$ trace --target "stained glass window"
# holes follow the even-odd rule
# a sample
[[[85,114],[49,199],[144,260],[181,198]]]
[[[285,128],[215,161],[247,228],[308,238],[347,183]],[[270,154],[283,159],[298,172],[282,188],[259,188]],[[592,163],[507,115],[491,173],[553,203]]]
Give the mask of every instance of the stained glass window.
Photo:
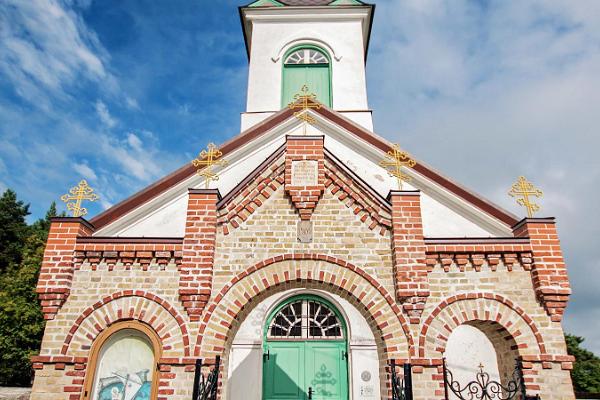
[[[335,312],[330,309],[327,305],[319,301],[303,299],[291,302],[283,307],[272,319],[268,331],[268,338],[275,339],[296,339],[300,340],[307,339],[338,339],[343,338],[343,332],[341,323]]]
[[[99,353],[91,398],[93,400],[145,400],[150,399],[154,367],[154,353],[152,345],[148,338],[142,333],[133,329],[122,329],[106,340]]]

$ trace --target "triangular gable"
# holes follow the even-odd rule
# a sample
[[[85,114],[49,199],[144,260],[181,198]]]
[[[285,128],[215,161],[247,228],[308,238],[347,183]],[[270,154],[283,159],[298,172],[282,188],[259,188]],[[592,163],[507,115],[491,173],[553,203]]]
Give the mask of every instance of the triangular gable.
[[[150,186],[93,218],[90,222],[98,229],[104,227],[121,218],[141,206],[194,176],[196,170],[192,165],[188,164]],[[508,227],[514,225],[518,220],[515,216],[499,207],[468,190],[419,161],[414,169],[417,174],[461,200],[499,221]],[[384,153],[391,149],[391,144],[384,139],[365,129],[338,113],[322,105],[318,110],[310,111],[324,123],[331,125],[332,129],[342,129],[352,135],[348,140],[363,143],[370,147],[369,151],[382,157]],[[295,123],[292,110],[285,108],[262,122],[247,130],[220,146],[224,157],[237,152],[247,145],[259,142],[264,134],[276,128],[285,124]],[[269,155],[265,154],[265,158]]]
[[[223,232],[227,234],[241,225],[270,198],[273,193],[283,188],[285,171],[285,146],[281,146],[259,166],[217,203],[218,215],[218,224],[223,227]],[[330,191],[343,204],[348,208],[371,230],[375,230],[382,235],[391,227],[391,212],[390,203],[347,167],[329,151],[325,150],[325,189]]]

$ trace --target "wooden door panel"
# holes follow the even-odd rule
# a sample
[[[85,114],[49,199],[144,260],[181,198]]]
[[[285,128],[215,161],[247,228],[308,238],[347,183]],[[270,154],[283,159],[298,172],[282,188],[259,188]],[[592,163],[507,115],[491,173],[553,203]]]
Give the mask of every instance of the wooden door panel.
[[[263,398],[267,400],[305,400],[304,383],[304,344],[301,342],[274,342],[267,345],[268,357],[264,358],[263,394]]]
[[[335,342],[307,342],[305,354],[306,364],[305,382],[306,386],[313,389],[312,400],[343,400],[347,399],[348,386],[347,373],[347,362],[343,358],[342,353],[346,348],[345,343]]]

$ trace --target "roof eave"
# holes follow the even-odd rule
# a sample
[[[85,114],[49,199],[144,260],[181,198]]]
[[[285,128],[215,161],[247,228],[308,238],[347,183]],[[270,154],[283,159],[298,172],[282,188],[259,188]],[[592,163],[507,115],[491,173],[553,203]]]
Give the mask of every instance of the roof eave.
[[[366,63],[370,41],[374,17],[375,8],[375,4],[364,3],[363,5],[355,5],[335,6],[336,9],[356,9],[360,8],[364,9],[368,9],[369,16],[367,20],[368,25],[365,30],[364,57],[365,63]],[[245,14],[245,10],[259,10],[262,8],[254,8],[246,6],[239,6],[238,10],[242,27],[244,42],[248,59],[249,61],[251,48],[250,42],[251,38],[251,32],[248,32],[248,29],[251,29],[251,25],[246,23]],[[331,9],[331,6],[285,6],[284,8],[297,10],[300,9]],[[265,9],[271,9],[274,7],[268,7]],[[280,9],[282,8],[276,7]]]

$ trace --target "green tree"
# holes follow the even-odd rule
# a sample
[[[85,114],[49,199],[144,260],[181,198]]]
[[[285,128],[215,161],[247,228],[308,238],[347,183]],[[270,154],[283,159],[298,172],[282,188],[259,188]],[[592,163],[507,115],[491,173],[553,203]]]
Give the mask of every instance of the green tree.
[[[17,200],[13,192],[7,191],[0,200],[0,219],[10,227],[5,231],[10,233],[2,237],[14,251],[19,250],[18,256],[6,263],[6,268],[0,271],[0,385],[25,386],[30,385],[32,374],[30,356],[38,354],[44,329],[43,315],[35,292],[51,218],[57,215],[56,206],[53,202],[45,217],[27,226],[24,219],[28,212],[28,206]],[[5,257],[2,252],[0,257]]]
[[[4,192],[0,198],[0,273],[4,272],[12,265],[20,263],[24,244],[29,232],[25,218],[29,213],[29,206],[18,200],[15,192],[9,189]]]
[[[574,388],[576,392],[585,392],[600,393],[600,358],[590,351],[580,346],[586,339],[566,333],[565,337],[568,354],[572,355],[576,357],[573,370],[571,372]]]
[[[9,269],[0,276],[0,335],[0,385],[21,386],[28,386],[31,382],[31,367],[30,356],[38,354],[44,327],[44,321],[35,291],[44,249],[44,241],[35,234],[31,234],[27,239],[24,247],[22,260],[20,264]]]

